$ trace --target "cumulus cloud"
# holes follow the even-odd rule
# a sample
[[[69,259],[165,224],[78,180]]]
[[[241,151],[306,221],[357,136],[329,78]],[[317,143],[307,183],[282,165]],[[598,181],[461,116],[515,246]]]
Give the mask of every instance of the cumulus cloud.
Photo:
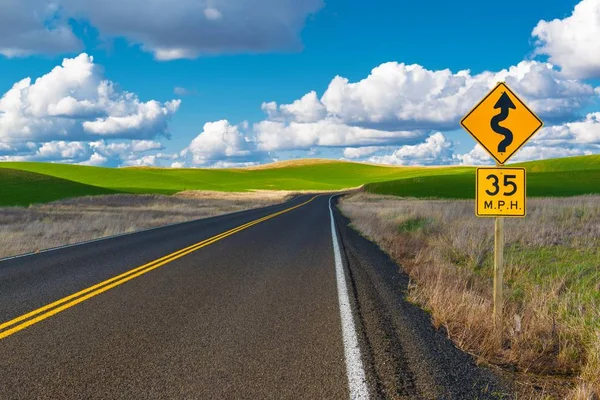
[[[148,140],[133,140],[131,143],[131,151],[134,152],[143,152],[153,150],[160,150],[164,148],[164,146],[159,142]]]
[[[534,29],[532,35],[537,38],[536,47],[536,54],[547,54],[551,62],[560,66],[563,73],[567,76],[574,78],[585,78],[600,77],[600,27],[600,0],[582,0],[574,9],[569,17],[562,19],[555,19],[551,21],[541,20]]]
[[[493,165],[495,162],[483,148],[483,147],[478,144],[469,152],[464,154],[456,154],[455,158],[459,164],[467,165],[471,166],[484,165]]]
[[[315,91],[312,91],[290,104],[285,104],[278,106],[276,102],[263,103],[262,108],[272,120],[279,120],[283,121],[288,120],[301,123],[307,123],[316,122],[326,117],[327,113],[326,107],[319,100]]]
[[[24,146],[12,148],[10,152],[0,156],[1,161],[34,161],[47,162],[76,163],[86,165],[98,165],[115,166],[128,165],[143,156],[139,155],[149,151],[163,149],[163,144],[153,141],[133,141],[112,142],[102,140],[93,142],[75,141],[54,141],[42,143],[28,143]]]
[[[456,128],[459,120],[499,81],[504,81],[520,95],[542,118],[565,119],[572,118],[598,96],[593,86],[577,81],[564,79],[552,65],[535,61],[522,61],[517,65],[498,72],[484,72],[473,76],[469,71],[429,70],[419,65],[410,65],[394,62],[385,63],[373,69],[369,76],[353,84],[346,78],[338,76],[334,78],[320,100],[313,91],[292,104],[278,106],[274,103],[266,103],[263,107],[271,119],[283,117],[295,122],[314,122],[326,115],[345,124],[383,130],[446,130]]]
[[[382,164],[407,165],[434,165],[447,164],[453,161],[453,145],[442,133],[438,132],[425,139],[425,142],[414,145],[407,145],[399,148],[390,155],[378,156],[373,156],[368,159],[370,162]]]
[[[192,166],[203,166],[214,165],[218,163],[250,163],[255,162],[263,156],[252,141],[240,131],[240,127],[235,125],[230,124],[226,119],[220,121],[210,122],[205,124],[202,132],[194,139],[193,139],[188,147],[182,151],[182,155]]]
[[[498,82],[505,81],[549,124],[563,122],[577,117],[582,109],[598,97],[597,89],[588,84],[563,78],[552,65],[535,61],[524,61],[516,65],[498,72],[484,72],[473,76],[469,71],[429,70],[419,65],[409,65],[393,62],[383,64],[373,69],[370,75],[354,84],[339,76],[334,78],[321,98],[313,90],[291,104],[263,103],[262,108],[268,118],[254,125],[257,143],[261,149],[268,151],[307,149],[315,147],[365,147],[395,145],[413,145],[431,132],[457,129],[459,120]],[[359,150],[348,150],[348,155],[359,154]]]
[[[345,148],[343,152],[343,156],[348,159],[353,159],[362,158],[373,154],[385,148],[386,147],[374,146],[369,146],[365,147],[351,147]]]
[[[533,142],[523,147],[509,162],[510,163],[565,157],[590,155],[596,153],[600,150],[600,146],[595,146],[595,149],[583,147],[558,147]],[[463,165],[471,165],[475,166],[484,165],[495,165],[494,160],[489,156],[486,151],[477,144],[469,153],[455,155],[456,162]]]
[[[530,140],[509,162],[513,162],[552,158],[587,155],[600,152],[600,112],[587,114],[584,119],[553,126],[545,127]],[[493,164],[493,160],[480,145],[477,145],[468,153],[455,156],[459,162],[466,165],[486,165]]]
[[[164,103],[153,100],[143,102],[133,93],[119,91],[114,83],[105,79],[101,68],[93,62],[93,58],[84,53],[74,58],[63,60],[62,64],[33,82],[31,78],[26,78],[14,84],[12,88],[0,98],[0,141],[7,143],[32,141],[37,142],[60,140],[74,141],[84,139],[107,138],[150,139],[160,135],[167,136],[169,119],[178,110],[180,103],[179,99]]]
[[[108,158],[97,153],[93,153],[90,158],[91,159],[78,163],[79,165],[94,166],[103,166],[108,162]]]
[[[325,119],[314,123],[283,122],[271,120],[265,120],[255,124],[254,128],[259,149],[267,151],[286,150],[306,150],[317,146],[326,147],[361,146],[407,143],[413,143],[424,136],[423,131],[386,131],[346,125],[332,119]]]
[[[533,142],[542,142],[551,145],[568,145],[572,146],[579,145],[583,145],[600,144],[600,112],[586,114],[586,118],[580,121],[571,122],[560,125],[543,128],[540,133],[533,137]]]
[[[74,52],[82,49],[82,44],[79,39],[75,37],[69,25],[66,17],[62,14],[57,1],[27,0],[5,0],[0,3],[0,54],[9,57],[25,56],[36,53],[55,54]]]
[[[261,163],[257,161],[242,162],[220,161],[219,161],[209,166],[211,167],[209,168],[244,168],[254,166],[262,164]]]

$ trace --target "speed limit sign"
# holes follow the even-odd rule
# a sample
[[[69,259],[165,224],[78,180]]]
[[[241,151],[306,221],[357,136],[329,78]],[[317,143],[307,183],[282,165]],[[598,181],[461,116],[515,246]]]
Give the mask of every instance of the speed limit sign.
[[[525,217],[526,213],[526,173],[525,168],[511,168],[503,167],[501,168],[478,168],[476,174],[476,215],[480,217],[498,217],[502,216],[511,217]]]

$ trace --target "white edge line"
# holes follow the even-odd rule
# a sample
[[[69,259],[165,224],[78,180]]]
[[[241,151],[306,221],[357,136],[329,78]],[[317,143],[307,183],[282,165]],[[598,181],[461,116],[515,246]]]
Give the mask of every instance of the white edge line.
[[[211,216],[195,219],[194,220],[178,222],[144,229],[107,236],[89,240],[45,249],[34,252],[25,253],[0,259],[0,263],[11,260],[32,256],[39,254],[51,252],[68,248],[97,242],[140,233],[186,224],[195,222],[210,218],[214,218],[232,215],[248,211],[262,209],[261,207],[257,208],[242,210],[230,213]],[[262,208],[266,208],[285,204],[294,201],[303,195],[299,195],[285,202],[269,205]]]
[[[354,320],[350,304],[348,291],[335,224],[331,202],[334,196],[329,197],[329,207],[331,223],[331,229],[336,270],[337,287],[343,336],[345,358],[350,397],[353,400],[364,400],[369,399],[369,393],[368,389],[355,327]]]

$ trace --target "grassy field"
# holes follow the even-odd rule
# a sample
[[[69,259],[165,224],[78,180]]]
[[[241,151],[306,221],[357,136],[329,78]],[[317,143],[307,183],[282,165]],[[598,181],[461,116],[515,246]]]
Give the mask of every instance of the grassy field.
[[[335,161],[313,160],[301,160],[245,169],[207,169],[107,168],[41,163],[0,163],[0,206],[26,205],[79,196],[116,193],[143,194],[171,194],[188,190],[206,190],[232,192],[255,190],[336,190],[366,185],[366,190],[373,193],[426,198],[471,198],[474,194],[474,167],[394,167]],[[528,196],[570,196],[595,193],[600,193],[600,156],[587,156],[561,159],[546,160],[520,164],[528,169]]]
[[[561,197],[600,193],[600,155],[545,160],[510,165],[517,167],[525,167],[527,171],[527,193],[529,197]],[[450,175],[441,174],[428,176],[405,177],[398,179],[366,184],[365,190],[371,193],[407,197],[432,198],[468,199],[474,198],[475,190],[475,173],[473,169]]]
[[[335,190],[357,187],[366,183],[405,178],[444,174],[454,174],[468,172],[471,168],[430,168],[414,167],[396,168],[355,163],[329,161],[287,165],[252,169],[170,169],[148,168],[124,168],[118,169],[42,163],[0,163],[0,183],[2,190],[0,205],[22,205],[90,194],[120,193],[153,194],[171,194],[188,190],[207,190],[231,192],[254,190]],[[41,178],[45,179],[44,187],[40,187],[38,183]]]

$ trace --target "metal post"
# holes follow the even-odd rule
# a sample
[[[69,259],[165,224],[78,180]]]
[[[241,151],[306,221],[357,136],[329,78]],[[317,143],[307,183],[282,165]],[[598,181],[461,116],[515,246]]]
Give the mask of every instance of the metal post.
[[[504,217],[495,217],[495,230],[494,269],[493,306],[493,313],[494,325],[499,344],[501,345],[503,328],[502,324],[503,316],[503,284],[504,262]],[[503,164],[497,164],[498,167],[503,167]]]
[[[494,280],[493,297],[494,303],[493,308],[494,324],[498,333],[502,333],[503,291],[504,248],[504,217],[495,217],[495,241],[494,264]]]

